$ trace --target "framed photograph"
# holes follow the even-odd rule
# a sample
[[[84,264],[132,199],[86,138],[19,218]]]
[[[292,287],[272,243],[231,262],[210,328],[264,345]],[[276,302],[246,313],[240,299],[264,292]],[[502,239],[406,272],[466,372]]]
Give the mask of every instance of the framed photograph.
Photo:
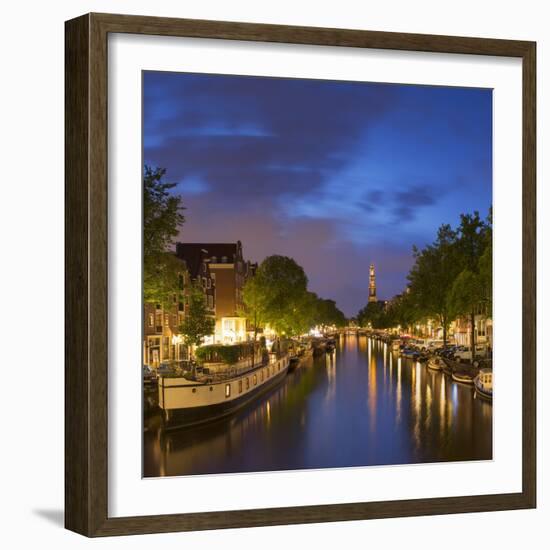
[[[532,508],[536,506],[536,383],[535,42],[102,14],[89,14],[66,22],[66,527],[87,537]]]

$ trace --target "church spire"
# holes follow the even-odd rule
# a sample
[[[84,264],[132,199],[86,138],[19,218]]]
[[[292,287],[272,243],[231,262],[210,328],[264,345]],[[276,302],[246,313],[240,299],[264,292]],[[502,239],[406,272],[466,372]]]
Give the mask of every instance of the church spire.
[[[377,302],[376,290],[375,269],[374,264],[370,264],[369,275],[369,294],[368,301],[369,303],[373,302]]]

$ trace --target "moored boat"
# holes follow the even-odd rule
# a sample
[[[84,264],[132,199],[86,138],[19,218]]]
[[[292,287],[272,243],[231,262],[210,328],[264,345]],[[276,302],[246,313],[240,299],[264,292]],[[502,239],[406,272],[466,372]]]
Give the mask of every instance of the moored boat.
[[[289,373],[294,371],[298,366],[300,362],[300,358],[298,355],[294,355],[296,356],[289,357],[289,361],[288,370]]]
[[[450,373],[453,380],[460,383],[471,385],[474,383],[474,379],[478,372],[478,368],[470,363],[458,362],[447,358],[442,359],[447,366],[450,367]],[[444,369],[445,372],[449,372],[448,371]]]
[[[436,370],[438,371],[442,370],[442,365],[443,361],[439,357],[435,356],[431,356],[428,360],[427,367],[432,370]]]
[[[479,373],[474,380],[474,385],[476,392],[478,395],[487,399],[492,400],[493,394],[493,382],[492,369],[486,368],[482,368]]]
[[[453,380],[460,383],[471,385],[474,383],[475,374],[469,371],[463,370],[456,370],[458,371],[453,370],[452,375],[451,374]]]
[[[167,376],[159,379],[159,406],[162,411],[164,429],[181,428],[199,425],[228,416],[259,397],[282,381],[288,372],[290,361],[288,353],[282,350],[266,355],[265,351],[253,346],[254,354],[249,354],[230,364],[224,364],[218,361],[205,361],[201,373],[186,376]],[[245,349],[247,345],[241,344],[241,348]]]

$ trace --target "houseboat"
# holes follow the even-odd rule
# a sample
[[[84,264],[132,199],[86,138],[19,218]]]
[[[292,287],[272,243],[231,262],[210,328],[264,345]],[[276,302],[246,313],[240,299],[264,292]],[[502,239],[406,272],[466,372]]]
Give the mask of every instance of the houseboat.
[[[167,376],[160,378],[158,386],[159,396],[159,404],[165,429],[190,427],[220,419],[232,414],[265,393],[283,380],[289,369],[289,356],[287,352],[280,349],[269,353],[254,344],[239,344],[234,346],[205,346],[202,355],[202,368],[186,375],[177,377]],[[227,348],[239,348],[228,355]]]
[[[474,386],[477,394],[487,399],[492,400],[493,392],[493,382],[492,369],[482,368],[479,373],[474,380]]]

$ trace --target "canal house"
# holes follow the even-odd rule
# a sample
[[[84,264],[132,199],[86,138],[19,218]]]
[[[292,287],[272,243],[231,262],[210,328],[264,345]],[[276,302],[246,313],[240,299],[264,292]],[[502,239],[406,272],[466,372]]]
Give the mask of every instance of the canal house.
[[[178,257],[181,264],[181,271],[178,277],[178,288],[174,290],[173,306],[162,308],[160,304],[144,303],[143,354],[143,360],[145,364],[157,368],[163,363],[178,361],[184,361],[189,359],[189,351],[179,331],[189,307],[188,291],[190,283],[198,283],[202,289],[207,307],[213,317],[215,317],[216,304],[215,299],[215,284],[209,268],[208,259],[205,253],[201,253],[188,257]]]
[[[245,341],[248,335],[247,320],[238,314],[243,308],[243,289],[247,279],[253,275],[257,265],[243,259],[242,243],[238,241],[234,243],[176,243],[176,255],[181,259],[194,258],[201,254],[206,258],[211,276],[214,283],[216,308],[215,313],[216,320],[214,340],[215,343],[229,344]]]

